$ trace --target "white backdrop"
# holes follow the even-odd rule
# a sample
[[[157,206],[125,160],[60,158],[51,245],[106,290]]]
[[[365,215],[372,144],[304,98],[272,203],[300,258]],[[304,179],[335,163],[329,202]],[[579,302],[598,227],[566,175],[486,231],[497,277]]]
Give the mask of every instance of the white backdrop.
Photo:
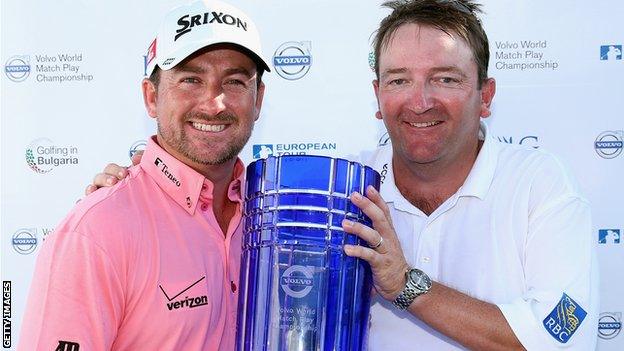
[[[154,123],[144,112],[139,84],[144,74],[144,54],[164,13],[183,0],[100,0],[1,0],[1,58],[4,68],[1,84],[1,241],[3,292],[4,348],[14,349],[17,344],[23,310],[36,256],[46,236],[72,207],[93,175],[109,162],[128,164],[130,151],[143,147],[142,141],[155,132]],[[624,195],[622,141],[624,126],[624,62],[622,58],[624,2],[602,0],[591,2],[576,0],[485,0],[483,22],[491,42],[490,74],[499,82],[492,117],[487,120],[499,141],[550,149],[571,166],[593,206],[593,233],[601,264],[601,317],[599,350],[624,350],[624,336],[619,336],[624,305],[624,282],[621,270],[624,265],[624,211],[621,203]],[[264,78],[267,86],[261,118],[242,156],[247,163],[262,154],[293,152],[343,156],[375,147],[384,134],[383,124],[374,118],[376,104],[371,85],[373,74],[369,66],[371,34],[387,11],[380,9],[378,1],[230,0],[251,14],[261,30],[265,55],[273,61],[274,55],[304,56],[309,64],[298,66],[277,66]]]

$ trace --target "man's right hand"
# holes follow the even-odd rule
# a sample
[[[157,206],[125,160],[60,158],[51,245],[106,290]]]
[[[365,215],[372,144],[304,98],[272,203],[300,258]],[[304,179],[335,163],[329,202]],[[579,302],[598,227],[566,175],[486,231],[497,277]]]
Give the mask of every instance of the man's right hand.
[[[109,163],[104,169],[102,173],[97,173],[93,180],[93,183],[88,185],[85,190],[85,195],[89,195],[96,190],[102,187],[108,187],[112,186],[124,178],[129,175],[127,168],[113,163]],[[139,164],[144,151],[137,151],[132,157],[132,164],[135,165]]]

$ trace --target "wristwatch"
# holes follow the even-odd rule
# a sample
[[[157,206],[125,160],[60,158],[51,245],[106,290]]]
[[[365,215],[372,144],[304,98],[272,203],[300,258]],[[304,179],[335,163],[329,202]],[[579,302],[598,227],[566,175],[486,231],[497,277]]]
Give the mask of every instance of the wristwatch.
[[[406,310],[411,304],[415,298],[426,293],[431,289],[432,283],[431,279],[421,270],[414,268],[409,270],[405,273],[406,279],[406,286],[393,302],[394,306],[401,310]]]

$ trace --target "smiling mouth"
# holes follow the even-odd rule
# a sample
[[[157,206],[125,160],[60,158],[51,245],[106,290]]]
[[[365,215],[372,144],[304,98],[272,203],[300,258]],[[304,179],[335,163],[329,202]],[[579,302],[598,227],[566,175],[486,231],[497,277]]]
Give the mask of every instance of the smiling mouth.
[[[421,122],[411,123],[407,122],[413,127],[418,128],[425,128],[434,126],[439,124],[443,122],[441,121],[432,121],[430,122]]]
[[[194,129],[206,132],[219,132],[223,131],[226,127],[226,125],[224,124],[219,124],[215,125],[211,124],[207,124],[196,122],[191,122],[191,126],[192,125]]]

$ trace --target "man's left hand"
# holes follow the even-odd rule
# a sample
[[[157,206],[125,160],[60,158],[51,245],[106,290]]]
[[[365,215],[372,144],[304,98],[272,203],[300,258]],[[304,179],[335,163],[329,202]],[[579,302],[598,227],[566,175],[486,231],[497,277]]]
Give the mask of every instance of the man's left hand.
[[[372,220],[373,228],[345,219],[342,224],[344,231],[356,235],[368,243],[369,247],[353,245],[344,245],[345,254],[363,259],[370,264],[373,275],[373,283],[377,292],[386,300],[394,301],[404,288],[406,282],[405,273],[409,268],[405,258],[399,241],[393,226],[388,207],[378,191],[371,186],[366,189],[367,198],[356,192],[351,194],[351,201],[358,207]]]

